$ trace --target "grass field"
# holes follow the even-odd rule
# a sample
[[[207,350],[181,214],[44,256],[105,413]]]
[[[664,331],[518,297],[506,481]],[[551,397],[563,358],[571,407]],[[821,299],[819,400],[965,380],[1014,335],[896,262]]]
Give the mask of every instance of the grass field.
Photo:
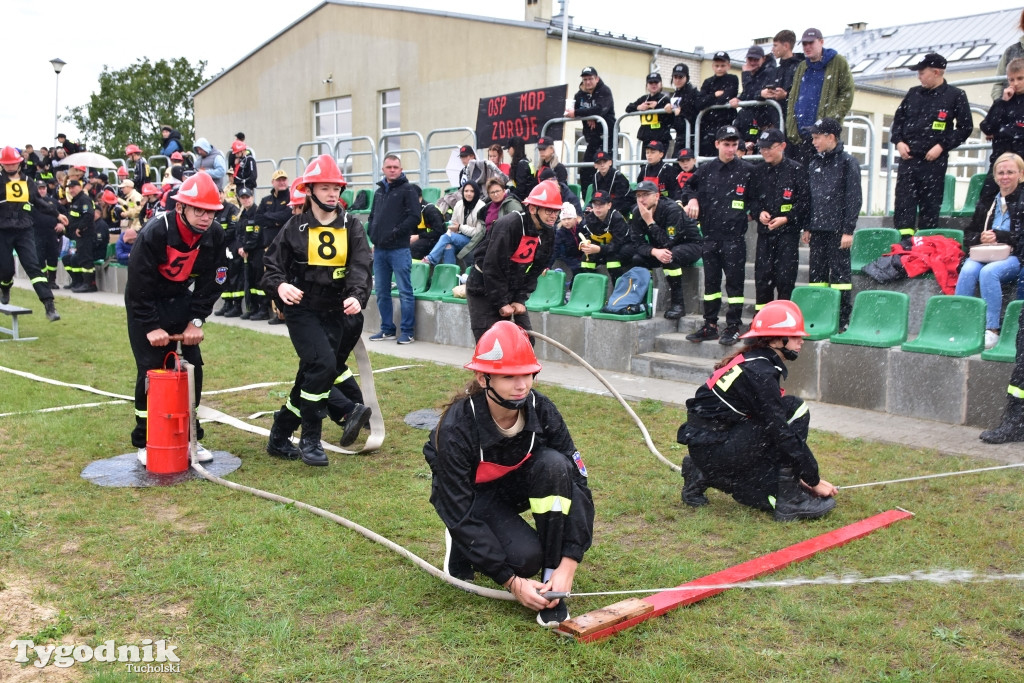
[[[339,526],[303,512],[200,481],[155,490],[95,487],[78,476],[87,463],[130,451],[131,405],[123,404],[52,413],[27,413],[0,418],[0,680],[143,680],[118,663],[89,662],[63,670],[17,665],[9,642],[22,637],[41,643],[97,645],[111,639],[122,645],[166,638],[182,661],[175,680],[216,681],[604,681],[673,680],[1024,681],[1024,596],[1019,583],[828,586],[731,591],[593,644],[582,645],[542,630],[519,605],[473,597],[440,583],[398,556]],[[597,511],[595,543],[577,574],[577,592],[669,586],[710,573],[900,505],[917,516],[775,574],[776,578],[855,572],[873,576],[936,568],[1020,573],[1024,500],[1020,469],[845,492],[831,516],[814,522],[781,524],[710,491],[711,505],[694,511],[679,503],[681,479],[648,453],[636,428],[613,400],[545,385],[541,372],[538,388],[557,402],[586,460]],[[461,369],[430,365],[376,376],[388,434],[382,450],[370,456],[333,456],[327,469],[266,457],[262,438],[221,425],[207,426],[206,446],[241,456],[244,465],[227,478],[317,505],[365,525],[438,565],[443,553],[442,527],[428,501],[430,476],[420,450],[427,434],[402,423],[405,413],[442,404],[467,378]],[[124,327],[124,310],[62,299],[62,322],[49,325],[40,314],[25,318],[23,332],[39,341],[0,344],[0,365],[130,395],[135,373]],[[827,479],[841,485],[980,466],[978,462],[812,432],[811,442]],[[296,360],[288,339],[210,323],[204,345],[207,390],[291,378]],[[0,373],[0,414],[106,399]],[[685,452],[673,442],[684,412],[678,407],[645,400],[634,405],[662,452],[678,463]],[[288,387],[284,386],[209,397],[204,403],[238,417],[277,407]],[[597,597],[571,602],[573,614],[594,610],[619,599]],[[14,290],[12,302],[40,308],[28,291]],[[375,368],[406,362],[375,354]]]

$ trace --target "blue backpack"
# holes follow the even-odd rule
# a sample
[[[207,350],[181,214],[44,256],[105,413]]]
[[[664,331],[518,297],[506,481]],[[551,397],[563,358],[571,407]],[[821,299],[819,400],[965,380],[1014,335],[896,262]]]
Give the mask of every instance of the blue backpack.
[[[620,315],[629,315],[646,312],[646,299],[651,279],[650,272],[647,268],[639,267],[634,267],[619,277],[610,296],[606,305],[602,308],[602,312]]]

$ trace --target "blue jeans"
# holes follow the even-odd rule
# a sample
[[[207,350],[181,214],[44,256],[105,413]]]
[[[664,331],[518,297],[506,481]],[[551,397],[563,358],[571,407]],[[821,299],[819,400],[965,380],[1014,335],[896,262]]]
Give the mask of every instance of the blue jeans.
[[[393,316],[393,302],[390,292],[392,273],[398,287],[401,307],[401,332],[413,336],[415,315],[415,300],[411,280],[411,258],[410,247],[398,249],[387,249],[375,248],[373,254],[373,274],[376,291],[377,304],[381,319],[381,331],[391,334],[396,332]]]
[[[455,264],[458,252],[470,242],[471,238],[460,233],[445,232],[438,240],[438,241],[427,257],[430,262],[435,265],[443,263],[450,264]]]
[[[982,263],[969,259],[964,262],[956,286],[955,295],[974,296],[976,288],[980,285],[981,296],[986,304],[986,329],[1001,329],[1000,316],[1002,301],[1002,284],[1016,280],[1021,269],[1018,258],[1012,255],[1003,260],[989,263]]]

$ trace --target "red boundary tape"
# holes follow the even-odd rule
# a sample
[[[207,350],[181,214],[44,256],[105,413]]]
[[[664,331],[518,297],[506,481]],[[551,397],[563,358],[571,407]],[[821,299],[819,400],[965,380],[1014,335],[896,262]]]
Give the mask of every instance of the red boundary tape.
[[[805,560],[822,551],[843,545],[913,515],[903,510],[891,510],[829,532],[681,585],[686,586],[715,585],[747,581],[779,570],[793,563]],[[697,602],[721,593],[726,589],[717,588],[704,591],[666,591],[646,597],[643,601],[653,605],[654,610],[639,616],[611,625],[604,629],[578,637],[579,642],[591,642],[601,639],[677,608]]]

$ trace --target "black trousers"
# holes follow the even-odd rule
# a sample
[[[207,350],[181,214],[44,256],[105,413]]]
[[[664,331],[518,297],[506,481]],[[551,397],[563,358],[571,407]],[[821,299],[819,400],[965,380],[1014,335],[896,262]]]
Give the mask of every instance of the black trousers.
[[[944,181],[948,158],[944,155],[934,161],[928,162],[923,159],[913,158],[899,161],[895,195],[893,219],[897,230],[938,228],[938,221],[944,190]]]
[[[328,399],[328,415],[335,422],[341,422],[348,414],[356,403],[363,403],[362,394],[346,362],[363,331],[364,318],[362,312],[354,315],[343,315],[341,320],[342,326],[342,335],[336,354],[336,375]]]
[[[146,330],[135,320],[129,306],[127,314],[128,335],[137,370],[134,398],[135,426],[131,433],[131,443],[135,448],[146,447],[147,425],[147,370],[162,368],[168,353],[176,351],[177,343],[173,342],[165,346],[154,347],[148,342]],[[182,334],[192,317],[191,308],[191,294],[168,299],[157,299],[156,304],[160,327],[170,334]],[[203,380],[203,361],[199,345],[190,346],[182,345],[182,357],[194,366],[196,405],[200,403]],[[198,439],[203,439],[204,433],[197,419],[196,423]]]
[[[440,234],[435,231],[430,231],[429,233],[423,234],[421,233],[417,240],[410,243],[410,254],[413,261],[421,260],[428,255],[440,238]]]
[[[46,276],[41,272],[37,259],[37,251],[34,236],[34,228],[14,229],[0,228],[0,286],[7,288],[12,287],[15,270],[14,256],[13,252],[17,252],[18,258],[36,293],[39,300],[44,302],[53,299],[53,294],[49,287]]]
[[[227,273],[225,286],[221,295],[226,302],[241,304],[245,293],[245,271],[246,265],[244,260],[236,253],[231,253],[227,265]]]
[[[581,203],[585,203],[587,188],[592,185],[596,170],[592,165],[597,152],[603,149],[603,143],[601,139],[594,141],[589,141],[585,150],[583,158],[583,162],[589,165],[578,167],[578,178],[581,189],[581,194],[580,199]],[[613,132],[609,130],[609,137]],[[586,125],[591,122],[585,122],[584,125]]]
[[[467,292],[467,302],[470,318],[471,328],[475,341],[479,341],[480,337],[492,326],[500,320],[509,320],[510,318],[499,316],[498,311],[488,297],[471,294]],[[511,318],[514,323],[527,330],[532,330],[528,311],[522,314],[516,315]],[[535,345],[534,337],[530,336],[531,345]]]
[[[583,551],[591,545],[594,509],[589,491],[576,483],[581,476],[574,463],[564,455],[550,448],[541,447],[518,469],[493,482],[476,485],[475,497],[469,516],[483,521],[501,544],[509,564],[517,576],[533,577],[545,569],[556,569],[564,555],[580,561]],[[520,515],[527,510],[532,510],[536,531]],[[466,548],[453,539],[454,547],[466,555]]]
[[[723,431],[716,431],[707,427],[701,421],[691,418],[687,425],[687,444],[690,456],[714,487],[732,494],[736,502],[766,511],[774,510],[770,500],[778,495],[778,470],[783,467],[795,467],[796,463],[791,457],[775,448],[766,429],[756,420],[745,420]],[[803,442],[807,439],[810,417],[801,399],[794,396],[784,396],[783,400],[793,427]]]
[[[62,259],[66,271],[71,275],[73,280],[78,281],[84,280],[91,281],[95,274],[94,241],[88,238],[84,239],[79,238],[72,242],[74,253],[70,250],[66,253]]]
[[[59,234],[52,228],[47,228],[35,227],[35,237],[37,261],[41,271],[45,274],[52,272],[55,273],[57,269],[57,265],[60,255],[61,240]]]
[[[728,307],[726,315],[727,327],[739,327],[742,322],[743,294],[745,274],[746,250],[746,239],[742,236],[715,238],[706,237],[703,243],[702,256],[704,263],[704,317],[706,322],[717,325],[722,299],[722,276],[724,272]]]
[[[255,311],[266,302],[265,293],[260,284],[264,273],[264,248],[258,248],[247,252],[248,256],[245,263],[245,276],[249,288],[243,293],[247,303],[247,310],[251,312]]]
[[[285,320],[291,341],[299,358],[299,366],[294,384],[289,396],[289,405],[284,406],[301,418],[322,419],[328,415],[328,399],[338,373],[338,350],[341,345],[345,328],[342,320],[346,315],[340,311],[315,311],[305,306],[285,306]]]
[[[851,293],[852,289],[851,250],[840,248],[842,234],[838,232],[811,232],[809,263],[809,286],[828,287],[840,290],[841,294],[840,315],[840,326],[847,324],[852,310]]]
[[[796,283],[799,261],[799,232],[779,233],[777,230],[767,234],[758,234],[755,259],[755,281],[756,303],[758,308],[776,299],[789,300]]]

